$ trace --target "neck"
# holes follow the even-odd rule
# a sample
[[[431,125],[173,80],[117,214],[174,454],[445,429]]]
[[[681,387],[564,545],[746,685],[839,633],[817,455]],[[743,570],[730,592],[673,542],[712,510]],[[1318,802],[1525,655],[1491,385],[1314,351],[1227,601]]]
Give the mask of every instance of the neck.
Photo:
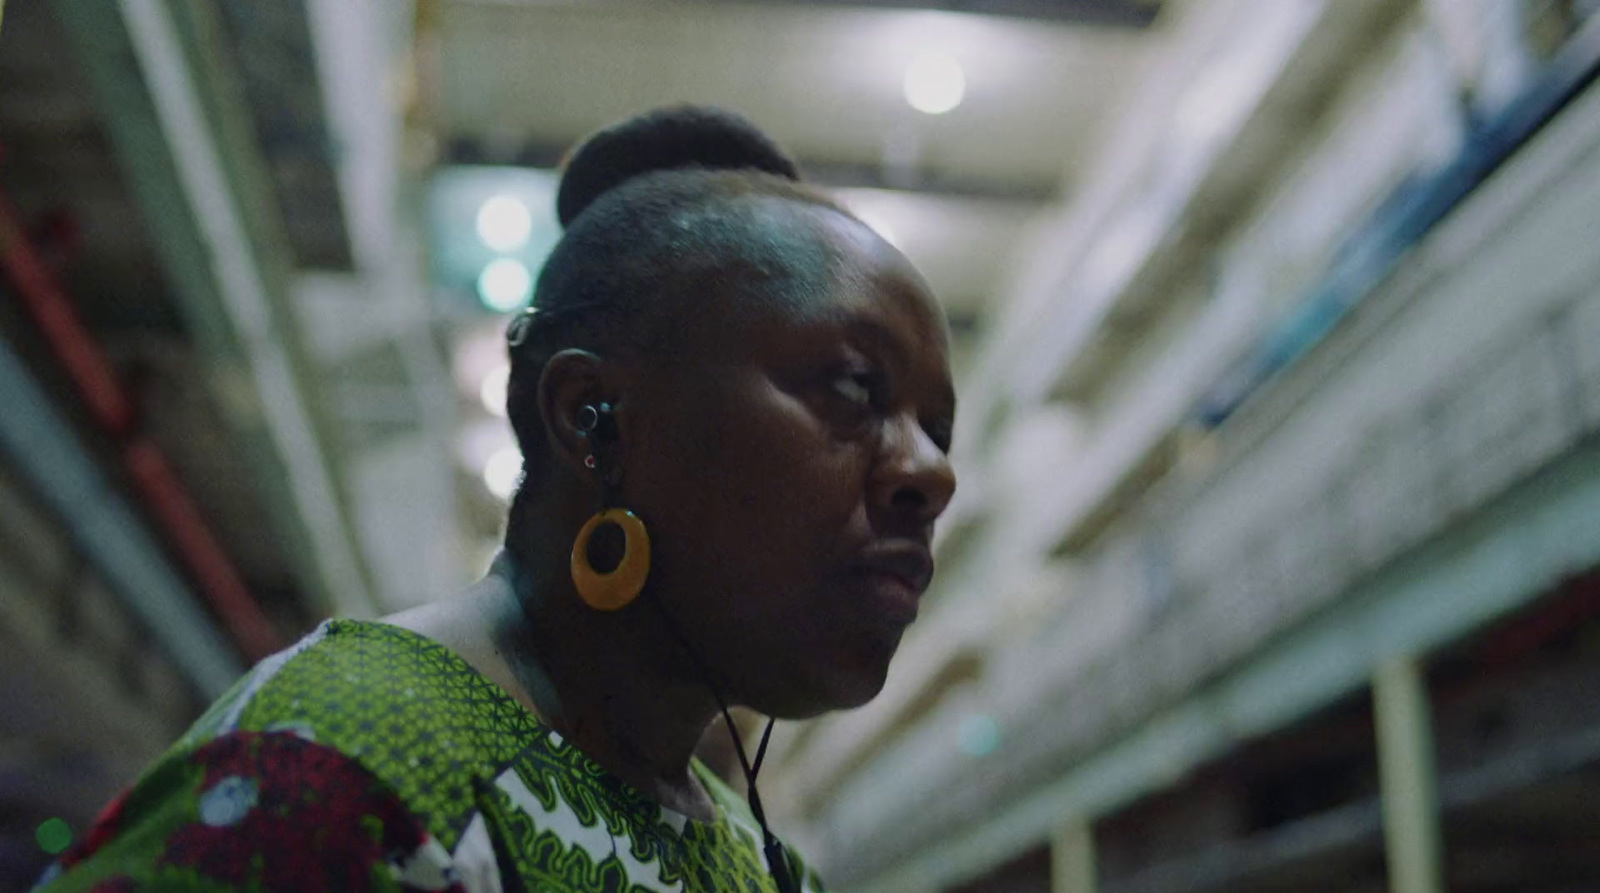
[[[689,769],[695,748],[718,710],[716,699],[696,672],[672,672],[671,667],[682,663],[681,646],[650,605],[639,604],[618,612],[602,613],[585,606],[573,591],[564,561],[525,561],[504,553],[497,559],[479,597],[487,602],[490,639],[509,671],[519,697],[530,703],[543,720],[597,763],[664,805],[697,818],[708,819],[713,811],[706,794]]]

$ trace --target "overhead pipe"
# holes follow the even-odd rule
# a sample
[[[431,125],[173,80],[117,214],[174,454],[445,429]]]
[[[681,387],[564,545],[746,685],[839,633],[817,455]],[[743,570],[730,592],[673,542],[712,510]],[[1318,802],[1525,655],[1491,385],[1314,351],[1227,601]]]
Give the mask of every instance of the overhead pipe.
[[[8,196],[0,190],[0,264],[13,283],[17,293],[103,434],[116,446],[121,463],[137,493],[241,652],[254,661],[281,649],[286,644],[249,591],[231,558],[227,555],[162,450],[147,434],[139,431],[133,403],[101,348],[83,323],[65,290],[51,273],[26,234]]]
[[[1243,360],[1222,376],[1200,402],[1196,415],[1205,428],[1219,427],[1267,382],[1311,351],[1392,274],[1405,255],[1600,76],[1600,16],[1583,26],[1518,95],[1486,121],[1474,122],[1459,153],[1438,171],[1413,174],[1393,191],[1338,248],[1331,269]]]
[[[0,447],[43,506],[59,519],[75,548],[118,595],[204,699],[211,700],[225,691],[242,671],[237,655],[215,625],[204,616],[191,592],[124,497],[118,491],[10,345],[0,339]]]

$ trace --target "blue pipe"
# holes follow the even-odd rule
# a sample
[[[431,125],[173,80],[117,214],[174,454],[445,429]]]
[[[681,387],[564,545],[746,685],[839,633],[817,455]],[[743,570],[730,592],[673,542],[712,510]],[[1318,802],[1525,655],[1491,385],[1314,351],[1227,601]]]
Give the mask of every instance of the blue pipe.
[[[241,674],[243,667],[216,628],[197,607],[197,598],[169,563],[138,517],[115,490],[64,418],[51,405],[45,393],[11,346],[0,339],[0,451],[21,472],[31,491],[65,530],[76,549],[126,605],[205,700],[214,700]]]
[[[1297,305],[1296,309],[1245,358],[1225,374],[1199,402],[1195,414],[1202,425],[1215,429],[1273,377],[1305,355],[1394,271],[1402,257],[1600,74],[1600,26],[1582,29],[1523,92],[1494,117],[1470,127],[1460,153],[1439,171],[1407,177],[1337,251],[1328,273]]]

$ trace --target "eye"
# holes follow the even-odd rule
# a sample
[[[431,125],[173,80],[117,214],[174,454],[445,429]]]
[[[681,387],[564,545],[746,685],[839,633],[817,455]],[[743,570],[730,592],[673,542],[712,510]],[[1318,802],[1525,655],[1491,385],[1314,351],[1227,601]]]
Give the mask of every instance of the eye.
[[[852,372],[838,377],[834,382],[834,389],[847,400],[865,407],[872,405],[874,393],[874,379],[870,373],[860,372]]]

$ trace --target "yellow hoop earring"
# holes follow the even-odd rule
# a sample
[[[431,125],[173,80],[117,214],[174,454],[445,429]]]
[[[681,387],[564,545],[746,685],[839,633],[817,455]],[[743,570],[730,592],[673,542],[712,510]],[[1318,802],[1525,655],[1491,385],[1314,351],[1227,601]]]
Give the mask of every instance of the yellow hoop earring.
[[[613,508],[601,511],[590,518],[579,531],[571,553],[571,575],[576,588],[583,601],[595,610],[612,611],[621,609],[636,599],[642,589],[650,569],[650,540],[642,520],[627,509]],[[589,563],[588,546],[592,534],[604,523],[615,523],[624,533],[624,553],[617,567],[608,573],[600,573]]]

